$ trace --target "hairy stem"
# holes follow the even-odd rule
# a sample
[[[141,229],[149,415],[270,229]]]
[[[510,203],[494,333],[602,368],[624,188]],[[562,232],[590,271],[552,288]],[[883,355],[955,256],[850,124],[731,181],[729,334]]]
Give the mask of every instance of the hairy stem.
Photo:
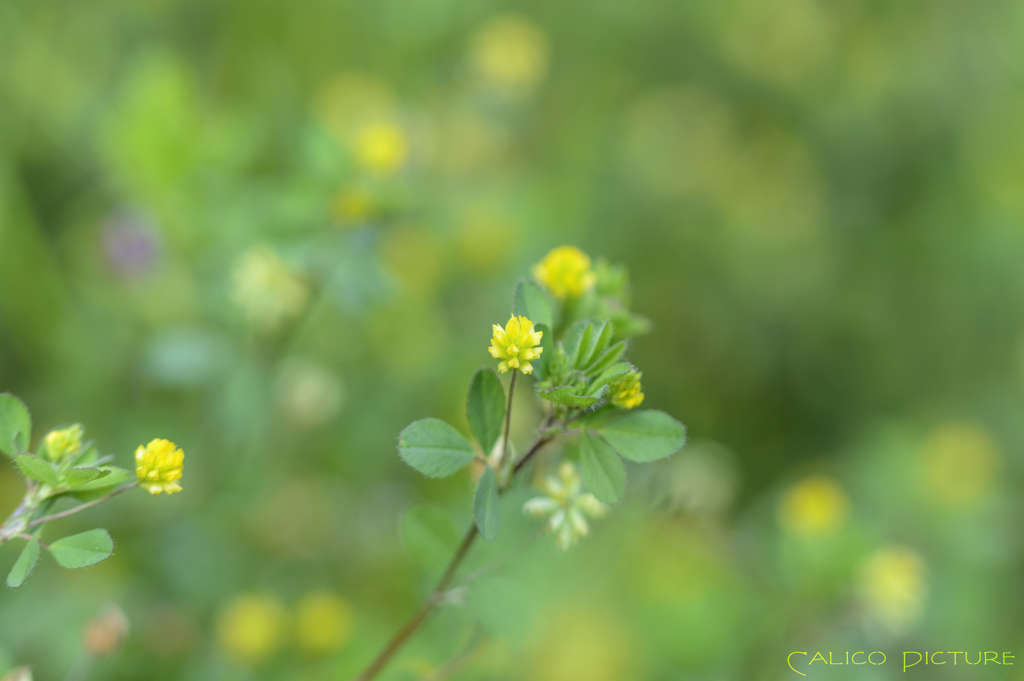
[[[396,633],[373,661],[354,681],[369,681],[375,678],[412,635],[422,624],[438,602],[442,593],[447,589],[478,535],[477,525],[472,524],[449,563],[443,575],[423,605]],[[514,467],[511,479],[541,448],[553,439],[555,435],[546,435],[537,439],[523,457]],[[500,489],[502,494],[508,487]]]
[[[89,502],[85,503],[62,512],[38,518],[28,523],[27,527],[32,527],[54,520],[66,517],[102,503],[124,492],[137,486],[137,481],[113,491],[104,496]]]

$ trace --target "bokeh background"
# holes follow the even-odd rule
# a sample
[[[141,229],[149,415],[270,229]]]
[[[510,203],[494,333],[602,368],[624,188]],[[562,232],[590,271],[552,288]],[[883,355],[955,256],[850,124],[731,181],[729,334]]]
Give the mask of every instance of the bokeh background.
[[[630,268],[635,308],[654,328],[631,344],[630,357],[644,372],[645,406],[666,410],[688,425],[692,443],[673,459],[631,472],[627,496],[582,544],[563,555],[547,537],[503,546],[514,554],[442,610],[381,679],[438,679],[445,660],[471,649],[459,678],[569,681],[798,679],[784,664],[789,651],[886,651],[888,664],[801,669],[831,679],[895,679],[903,650],[1008,651],[1024,643],[1021,530],[1024,428],[1024,7],[1018,2],[819,0],[472,2],[461,0],[180,0],[0,0],[0,389],[19,394],[33,410],[37,431],[74,420],[123,466],[138,444],[163,436],[185,448],[184,492],[168,498],[133,493],[50,528],[49,533],[107,526],[118,545],[113,559],[69,573],[45,557],[24,588],[0,593],[0,664],[32,664],[38,680],[82,677],[88,624],[114,603],[131,626],[121,650],[96,660],[88,679],[348,679],[422,599],[452,539],[470,521],[470,476],[427,482],[398,461],[395,436],[412,419],[438,415],[465,429],[465,387],[486,354],[491,324],[508,318],[512,284],[551,248],[567,242]],[[928,667],[929,678],[1022,678],[1016,667],[965,668]],[[0,513],[18,504],[21,480],[10,465],[0,466]],[[524,446],[539,410],[521,390],[513,437]],[[533,524],[508,504],[505,535],[530,538]],[[0,553],[4,573],[18,554],[10,545]]]

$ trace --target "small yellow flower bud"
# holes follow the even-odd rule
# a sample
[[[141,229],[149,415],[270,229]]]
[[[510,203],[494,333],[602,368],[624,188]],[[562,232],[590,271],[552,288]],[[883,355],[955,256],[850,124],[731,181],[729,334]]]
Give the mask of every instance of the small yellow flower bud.
[[[493,358],[503,360],[498,367],[499,373],[505,373],[510,369],[517,369],[527,374],[531,374],[533,369],[531,361],[539,358],[543,351],[543,347],[537,347],[543,335],[543,331],[535,331],[533,322],[523,316],[517,318],[513,314],[503,330],[499,325],[492,325],[493,333],[491,344],[488,350]]]
[[[642,372],[631,371],[626,376],[621,383],[613,387],[612,393],[610,399],[611,405],[624,409],[631,409],[641,404],[644,399],[641,382]]]
[[[67,428],[52,431],[47,434],[44,439],[47,457],[52,461],[59,461],[67,456],[77,454],[81,449],[84,432],[81,424],[76,424]]]
[[[571,246],[561,246],[550,251],[540,263],[531,270],[535,278],[547,287],[554,296],[560,299],[580,297],[596,283],[597,277],[591,268],[590,258],[578,248]]]
[[[177,481],[181,479],[183,466],[183,451],[177,448],[175,444],[165,439],[154,439],[147,445],[138,447],[136,452],[137,474],[137,479],[140,486],[153,494],[159,494],[165,492],[169,494],[180,491],[181,487]]]

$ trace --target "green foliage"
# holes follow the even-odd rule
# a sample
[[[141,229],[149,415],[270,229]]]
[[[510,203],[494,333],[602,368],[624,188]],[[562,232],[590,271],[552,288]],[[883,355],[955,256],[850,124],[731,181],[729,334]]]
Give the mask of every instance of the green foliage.
[[[9,393],[0,393],[0,451],[11,457],[17,452],[27,450],[30,442],[32,425],[30,412],[23,402],[15,396]]]
[[[59,486],[60,478],[56,468],[49,462],[29,453],[22,453],[14,456],[15,463],[21,472],[27,477],[31,479],[55,488]]]
[[[518,281],[515,287],[513,297],[513,314],[524,316],[531,320],[535,325],[539,324],[549,329],[554,324],[554,318],[551,301],[548,295],[534,280],[523,278]]]
[[[103,470],[96,468],[71,468],[64,472],[61,477],[62,487],[70,489],[80,488],[81,486],[91,482],[107,482],[103,479],[111,474],[111,470]]]
[[[490,453],[501,434],[506,406],[505,394],[496,372],[490,368],[481,368],[474,374],[467,399],[467,417],[473,433],[486,456]]]
[[[498,535],[501,525],[501,510],[498,484],[494,469],[490,466],[486,466],[479,480],[474,497],[474,518],[481,535],[486,541],[493,541]]]
[[[113,542],[108,532],[104,529],[95,529],[60,539],[49,545],[49,551],[56,561],[63,567],[70,569],[75,569],[89,566],[98,563],[110,556],[113,551]]]
[[[608,503],[614,503],[620,499],[625,490],[626,480],[626,472],[623,464],[617,453],[599,437],[587,432],[581,434],[579,447],[581,468],[584,481],[591,492],[599,500]]]
[[[604,391],[602,388],[598,395],[581,395],[577,393],[582,389],[571,386],[560,386],[560,387],[548,389],[538,389],[537,394],[544,399],[553,402],[575,409],[584,409],[592,406],[602,399]]]
[[[399,436],[399,452],[401,457],[408,465],[427,476],[436,478],[447,477],[456,473],[468,464],[476,455],[471,443],[453,427],[445,422],[435,418],[427,418],[413,423],[406,427]]]
[[[6,581],[8,587],[16,588],[22,585],[34,568],[38,560],[40,550],[38,538],[34,536],[27,541],[22,551],[8,575]]]
[[[663,412],[655,410],[645,410],[631,413],[602,426],[598,433],[623,457],[642,464],[669,456],[682,448],[686,441],[686,430],[682,424]]]

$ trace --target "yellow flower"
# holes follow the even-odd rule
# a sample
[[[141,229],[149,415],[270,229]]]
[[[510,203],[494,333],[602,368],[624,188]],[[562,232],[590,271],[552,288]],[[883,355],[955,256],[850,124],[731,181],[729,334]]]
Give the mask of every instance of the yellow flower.
[[[540,263],[531,270],[535,278],[546,286],[551,293],[559,299],[579,297],[596,283],[596,274],[592,271],[590,258],[578,248],[571,246],[561,246],[550,251]]]
[[[136,472],[139,485],[152,494],[159,494],[164,491],[169,494],[180,491],[181,487],[177,481],[181,479],[183,464],[183,451],[177,448],[175,444],[165,439],[154,439],[148,445],[138,447],[135,457],[137,465]]]
[[[499,373],[505,373],[510,369],[518,369],[524,373],[528,374],[532,373],[532,360],[538,359],[543,351],[542,347],[537,347],[541,340],[543,332],[534,330],[534,324],[524,316],[516,318],[514,314],[503,329],[498,325],[492,325],[494,335],[488,350],[493,358],[505,360],[498,365]]]
[[[641,404],[644,399],[641,382],[642,372],[631,371],[626,376],[621,383],[613,387],[612,393],[610,399],[611,405],[624,409],[631,409]]]
[[[559,468],[558,476],[545,476],[539,486],[544,495],[531,499],[524,504],[523,511],[529,515],[548,519],[548,530],[555,535],[557,545],[563,550],[567,550],[581,538],[587,536],[590,530],[587,517],[600,518],[607,514],[608,507],[589,493],[581,493],[582,481],[575,465],[565,460]]]
[[[472,42],[469,55],[470,64],[482,82],[495,90],[511,95],[525,94],[537,84],[545,74],[548,64],[548,41],[543,32],[529,20],[515,16],[501,16],[492,20],[477,33]]]
[[[833,479],[825,476],[817,475],[806,478],[789,489],[784,495],[780,509],[779,519],[783,528],[792,535],[804,538],[812,538],[830,535],[842,527],[846,520],[849,512],[849,500],[841,486]]]
[[[902,633],[921,617],[927,589],[926,580],[926,567],[922,559],[913,551],[905,547],[895,546],[881,549],[871,556],[862,568],[860,578],[860,592],[867,614],[894,633]]]
[[[401,169],[408,161],[409,143],[405,131],[400,127],[392,123],[379,122],[367,125],[358,132],[355,141],[355,154],[357,162],[366,170],[381,175],[391,175]]]
[[[268,246],[258,246],[250,249],[243,254],[233,270],[233,300],[243,308],[250,322],[261,329],[269,331],[275,329],[283,321],[299,312],[306,303],[308,292],[305,282],[291,271],[285,262]]]
[[[978,501],[991,491],[996,481],[1000,460],[998,446],[986,430],[972,423],[948,423],[937,428],[931,433],[925,442],[920,455],[920,463],[926,489],[935,500],[951,507],[968,506]]]
[[[282,604],[274,597],[252,594],[246,594],[237,597],[228,604],[218,617],[216,625],[216,631],[218,647],[226,654],[241,664],[254,665],[260,662],[278,649],[282,642],[285,621],[287,614]]]
[[[312,654],[325,654],[338,651],[346,645],[352,635],[354,618],[351,605],[342,597],[328,591],[319,591],[307,594],[299,603],[296,614],[296,636],[299,646],[306,652]]]
[[[67,456],[77,454],[81,448],[84,431],[80,424],[76,424],[67,428],[50,431],[44,439],[46,454],[51,461],[59,461]]]

